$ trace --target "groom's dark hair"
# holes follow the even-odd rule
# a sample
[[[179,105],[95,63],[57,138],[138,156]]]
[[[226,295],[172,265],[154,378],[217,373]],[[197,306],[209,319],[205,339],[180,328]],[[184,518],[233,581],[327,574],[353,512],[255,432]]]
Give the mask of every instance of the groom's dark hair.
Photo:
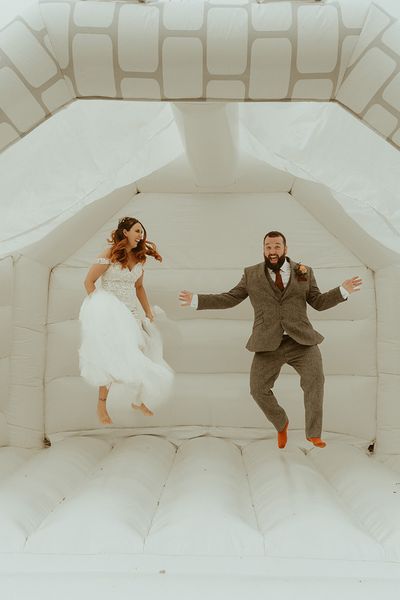
[[[282,237],[284,244],[285,247],[287,245],[285,236],[280,232],[278,231],[269,231],[264,237],[264,242],[267,237]]]

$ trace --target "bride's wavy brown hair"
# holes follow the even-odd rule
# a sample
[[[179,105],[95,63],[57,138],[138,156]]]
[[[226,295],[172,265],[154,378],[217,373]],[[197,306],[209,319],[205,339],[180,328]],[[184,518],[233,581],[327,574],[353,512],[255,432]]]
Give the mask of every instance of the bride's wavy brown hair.
[[[162,258],[158,252],[156,246],[153,242],[147,241],[147,235],[146,230],[143,225],[138,219],[131,217],[124,217],[119,220],[117,229],[113,230],[110,237],[107,241],[111,244],[111,253],[110,258],[111,262],[119,262],[125,269],[128,265],[129,254],[133,254],[137,262],[146,263],[146,256],[151,256],[161,262]],[[136,223],[139,223],[143,229],[144,234],[142,240],[140,240],[137,246],[128,251],[126,242],[126,238],[123,232],[125,230],[129,231]]]

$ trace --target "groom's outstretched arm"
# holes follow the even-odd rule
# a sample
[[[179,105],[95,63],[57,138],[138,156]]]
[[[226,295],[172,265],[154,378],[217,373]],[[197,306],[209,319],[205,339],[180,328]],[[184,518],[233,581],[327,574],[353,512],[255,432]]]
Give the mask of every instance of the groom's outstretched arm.
[[[197,310],[214,309],[223,309],[230,308],[235,306],[247,298],[248,294],[247,290],[245,273],[238,284],[228,292],[217,294],[198,294]],[[193,294],[187,291],[183,291],[179,294],[179,298],[181,301],[183,306],[188,305],[193,305]]]
[[[349,296],[351,294],[359,290],[363,280],[360,277],[356,276],[343,282],[342,285],[332,289],[325,293],[321,293],[316,282],[312,269],[310,269],[310,288],[307,297],[307,303],[315,309],[319,311],[326,310],[335,306],[339,303],[345,301]]]
[[[312,270],[310,270],[310,288],[307,297],[307,303],[311,306],[316,310],[321,311],[326,310],[335,306],[339,303],[345,301],[345,299],[342,294],[339,287],[337,287],[324,293],[321,292],[317,284]]]

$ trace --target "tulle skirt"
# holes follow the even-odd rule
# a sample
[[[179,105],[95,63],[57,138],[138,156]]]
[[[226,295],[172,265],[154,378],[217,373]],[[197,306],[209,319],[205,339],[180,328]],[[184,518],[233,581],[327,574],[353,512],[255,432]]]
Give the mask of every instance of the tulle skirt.
[[[173,372],[163,358],[161,336],[155,324],[146,319],[142,322],[138,321],[126,305],[111,293],[100,288],[85,298],[81,307],[79,317],[81,328],[81,345],[79,351],[79,360],[81,376],[92,386],[108,386],[114,382],[128,384],[128,389],[132,390],[130,401],[137,403],[143,402],[152,410],[167,400],[171,392],[173,381]],[[163,312],[155,307],[156,318]]]

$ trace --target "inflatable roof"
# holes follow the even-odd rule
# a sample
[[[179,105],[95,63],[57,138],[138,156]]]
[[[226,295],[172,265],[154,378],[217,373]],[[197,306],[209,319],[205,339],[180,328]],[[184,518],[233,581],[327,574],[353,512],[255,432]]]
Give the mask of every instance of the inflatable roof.
[[[400,137],[399,107],[399,4],[393,0],[373,3],[366,0],[309,2],[192,1],[147,3],[90,1],[44,1],[34,2],[2,2],[0,44],[0,146],[7,149],[0,162],[4,216],[0,226],[0,256],[37,240],[92,201],[155,171],[184,152],[197,136],[188,129],[182,138],[182,122],[170,108],[191,101],[240,101],[239,110],[220,129],[221,145],[230,144],[231,153],[247,152],[293,174],[326,185],[349,216],[381,244],[398,252],[398,145]],[[213,181],[219,185],[234,178],[234,162],[227,156],[223,165],[211,158],[210,163],[229,172]],[[204,144],[189,152],[191,160],[196,153],[211,182]],[[108,98],[107,103],[93,102],[93,98]],[[124,105],[115,99],[138,100]],[[42,210],[30,210],[39,201]],[[23,211],[24,223],[17,217]]]
[[[400,289],[400,4],[394,0],[264,0],[178,0],[149,2],[90,0],[3,0],[0,9],[0,533],[0,588],[7,597],[38,597],[51,591],[60,599],[92,593],[98,597],[230,598],[273,594],[285,599],[323,593],[328,598],[375,598],[378,593],[398,594],[400,553],[400,329],[397,300]],[[321,290],[331,289],[353,274],[363,276],[363,288],[346,303],[324,312],[309,310],[310,320],[326,338],[321,347],[325,370],[324,450],[310,447],[304,438],[304,411],[297,373],[285,366],[275,387],[290,417],[289,444],[278,452],[275,432],[248,393],[251,356],[244,348],[254,317],[247,301],[228,311],[195,312],[179,307],[176,294],[183,288],[209,293],[228,290],[239,280],[244,267],[262,261],[262,238],[271,228],[286,232],[290,256],[313,267]],[[162,264],[146,263],[145,284],[150,300],[164,309],[168,318],[161,322],[166,360],[177,373],[171,402],[151,419],[134,413],[117,393],[108,400],[114,426],[101,428],[95,416],[96,392],[78,376],[79,309],[84,297],[83,278],[119,218],[127,214],[139,217],[164,256]]]

